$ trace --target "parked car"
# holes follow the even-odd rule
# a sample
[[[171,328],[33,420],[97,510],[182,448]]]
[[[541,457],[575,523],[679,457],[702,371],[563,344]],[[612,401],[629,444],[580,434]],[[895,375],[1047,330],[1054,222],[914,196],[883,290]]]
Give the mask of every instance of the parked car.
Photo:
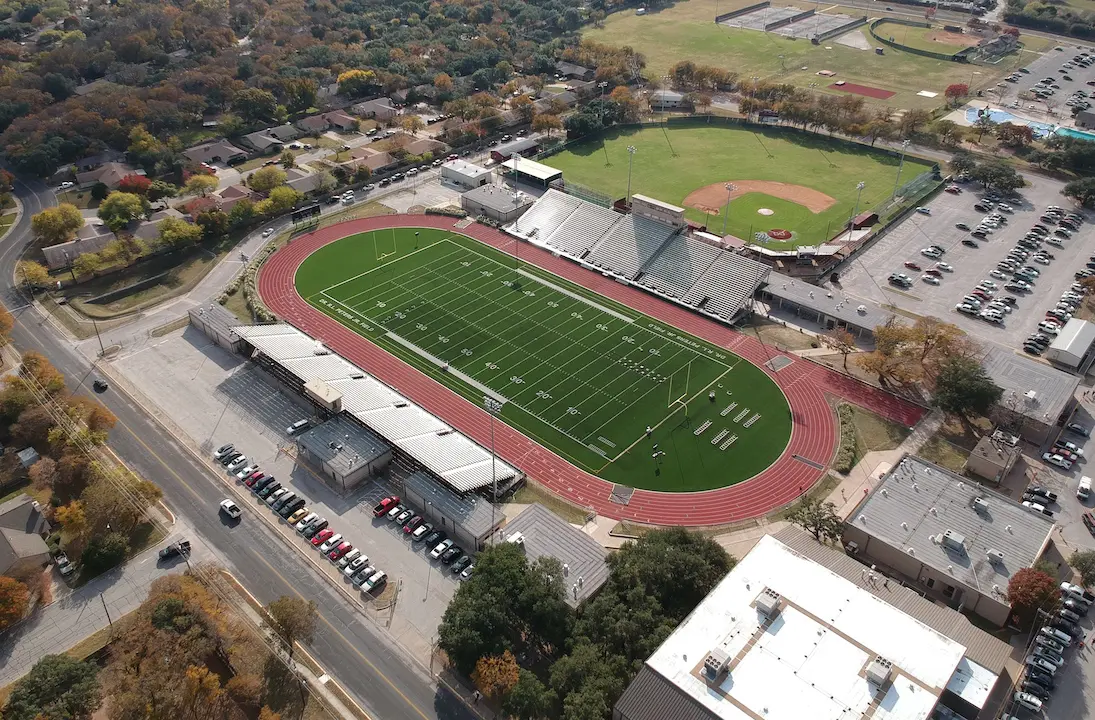
[[[453,562],[450,571],[455,575],[462,573],[472,562],[472,558],[466,554],[461,556]]]
[[[1071,422],[1066,425],[1066,429],[1072,432],[1086,437],[1090,436],[1090,428],[1079,423]]]
[[[383,499],[374,507],[373,511],[374,517],[378,518],[386,514],[394,506],[398,504],[400,500],[399,496],[391,496]]]
[[[432,524],[427,522],[420,525],[411,533],[411,538],[413,543],[417,543],[421,542],[431,534],[434,530]]]
[[[1027,488],[1025,492],[1041,496],[1050,502],[1057,502],[1058,498],[1058,495],[1041,486],[1033,485]]]
[[[403,526],[403,533],[409,535],[424,522],[424,518],[418,515],[415,515],[405,522]]]
[[[319,546],[320,552],[326,554],[337,548],[343,541],[343,536],[339,533],[334,533],[325,540],[320,543]]]
[[[178,556],[185,557],[189,555],[191,551],[191,543],[187,540],[181,540],[170,544],[161,549],[158,554],[160,560],[166,560]],[[71,565],[62,552],[56,558],[58,566],[64,575],[64,567],[60,561],[62,557],[65,564]]]
[[[329,521],[324,518],[320,518],[312,523],[303,530],[302,535],[305,538],[311,540],[317,535],[329,527]]]
[[[1070,469],[1072,465],[1071,461],[1058,454],[1047,452],[1042,454],[1042,460],[1047,463],[1066,470]]]
[[[312,537],[310,541],[313,546],[319,546],[335,535],[334,531],[330,529],[322,529]]]
[[[432,559],[437,559],[451,547],[453,546],[454,542],[450,539],[445,539],[435,546],[433,550],[429,553]]]
[[[222,446],[215,451],[213,456],[215,460],[219,460],[232,453],[235,449],[233,445],[230,443]]]

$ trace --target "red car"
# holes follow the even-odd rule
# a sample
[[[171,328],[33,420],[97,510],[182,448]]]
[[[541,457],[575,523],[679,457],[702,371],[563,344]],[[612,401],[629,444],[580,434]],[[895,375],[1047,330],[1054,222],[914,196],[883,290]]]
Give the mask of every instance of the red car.
[[[904,263],[904,267],[917,271],[921,271],[921,267],[918,263],[911,261],[907,261]]]
[[[247,478],[244,482],[247,487],[251,487],[259,480],[266,476],[261,471],[257,471]]]
[[[424,522],[424,517],[416,515],[406,522],[403,527],[403,532],[406,534],[410,534],[420,525]]]
[[[349,542],[342,542],[333,550],[328,554],[328,558],[332,561],[337,561],[344,555],[350,551],[353,547]]]
[[[384,515],[393,507],[400,502],[399,496],[391,496],[383,499],[375,506],[373,511],[374,517],[378,518]]]
[[[1089,531],[1095,536],[1095,516],[1090,512],[1085,512],[1082,516],[1083,522]]]
[[[930,268],[925,270],[923,274],[936,277],[942,277],[942,272],[939,270],[934,268]]]
[[[311,544],[317,547],[323,543],[333,535],[334,535],[334,530],[330,529],[324,529],[311,538]]]

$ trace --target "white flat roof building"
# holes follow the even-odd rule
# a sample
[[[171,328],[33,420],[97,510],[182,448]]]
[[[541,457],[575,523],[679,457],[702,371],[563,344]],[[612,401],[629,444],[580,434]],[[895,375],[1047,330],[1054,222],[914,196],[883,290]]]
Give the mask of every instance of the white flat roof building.
[[[489,183],[492,175],[492,170],[474,164],[461,159],[456,159],[445,163],[441,167],[441,175],[443,179],[467,189],[478,187]]]
[[[969,704],[974,713],[985,706],[1008,654],[1008,647],[985,636],[993,649],[988,654],[1002,666],[992,670],[968,658],[967,647],[908,612],[933,614],[931,603],[917,596],[911,600],[929,607],[900,609],[886,600],[906,602],[904,587],[883,588],[883,580],[859,564],[864,579],[858,584],[844,572],[810,558],[772,536],[764,536],[647,661],[645,667],[615,707],[614,719],[636,720],[672,717],[734,720],[927,720],[947,690]],[[832,554],[835,565],[854,560],[821,546],[809,552]],[[785,537],[794,545],[803,534],[797,530]]]
[[[1095,324],[1084,320],[1073,318],[1068,321],[1050,345],[1046,354],[1047,359],[1074,370],[1086,371],[1087,367],[1090,363],[1090,355],[1095,339]]]
[[[505,170],[505,177],[512,177],[515,171],[518,175],[536,182],[545,186],[552,181],[562,177],[562,171],[520,156],[513,156],[500,164]]]

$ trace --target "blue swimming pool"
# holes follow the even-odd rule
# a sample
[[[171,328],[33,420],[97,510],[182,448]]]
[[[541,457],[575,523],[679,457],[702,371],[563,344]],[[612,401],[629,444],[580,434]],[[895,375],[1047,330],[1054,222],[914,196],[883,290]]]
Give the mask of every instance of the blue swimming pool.
[[[1025,125],[1030,126],[1036,137],[1044,137],[1054,132],[1054,126],[1049,124],[1020,118],[1004,110],[988,108],[986,111],[991,120],[999,124],[1006,123],[1011,123],[1017,125]],[[965,115],[967,122],[973,124],[978,118],[978,108],[967,108]]]
[[[1056,134],[1087,141],[1095,142],[1095,133],[1086,132],[1070,128],[1058,127],[1055,132]]]

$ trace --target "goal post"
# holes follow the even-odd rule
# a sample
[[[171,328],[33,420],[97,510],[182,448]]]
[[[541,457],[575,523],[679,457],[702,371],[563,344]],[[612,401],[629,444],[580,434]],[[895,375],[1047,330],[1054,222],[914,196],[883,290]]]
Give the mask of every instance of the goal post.
[[[686,406],[690,384],[690,377],[692,360],[690,359],[685,368],[677,370],[668,377],[669,383],[667,408],[674,410],[680,408],[687,410]],[[682,369],[684,377],[678,378],[682,373]]]

